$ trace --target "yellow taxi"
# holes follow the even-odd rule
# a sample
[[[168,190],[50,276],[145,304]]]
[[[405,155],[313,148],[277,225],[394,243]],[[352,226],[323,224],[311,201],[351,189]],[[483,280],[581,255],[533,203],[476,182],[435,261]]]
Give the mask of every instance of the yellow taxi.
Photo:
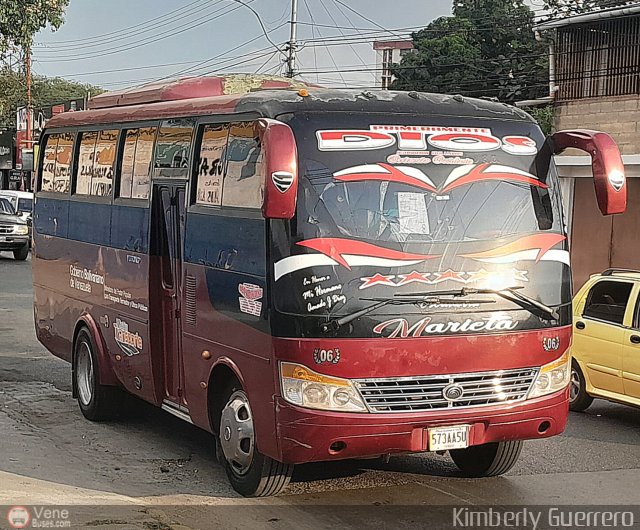
[[[573,314],[574,331],[572,349],[572,365],[570,399],[570,410],[582,411],[591,405],[594,398],[599,398],[640,407],[640,271],[621,269],[609,269],[600,274],[592,275],[574,297]]]

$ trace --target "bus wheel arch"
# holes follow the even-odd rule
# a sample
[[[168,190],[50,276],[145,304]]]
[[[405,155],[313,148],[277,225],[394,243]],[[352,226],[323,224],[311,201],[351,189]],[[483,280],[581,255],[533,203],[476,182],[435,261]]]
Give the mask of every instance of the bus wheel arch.
[[[250,403],[241,377],[235,365],[231,366],[228,362],[219,362],[212,370],[209,380],[208,404],[211,427],[215,440],[217,457],[223,466],[230,482],[236,491],[247,497],[261,497],[278,495],[286,488],[290,480],[294,466],[279,462],[261,453],[257,447]],[[247,461],[231,457],[234,440],[233,433],[241,430],[246,427],[245,431],[251,433],[251,449]],[[225,441],[221,442],[223,428],[230,435]],[[246,440],[236,440],[239,446]],[[237,466],[238,462],[242,462],[242,466]]]
[[[82,329],[87,329],[93,340],[96,349],[95,353],[98,358],[98,382],[103,385],[116,386],[121,386],[111,367],[111,361],[108,356],[106,347],[101,333],[99,329],[91,315],[85,313],[78,319],[73,332],[71,361],[72,367],[73,393],[73,397],[77,397],[77,393],[75,373],[76,362],[75,355],[75,345],[79,334]]]
[[[121,389],[115,386],[102,384],[100,380],[100,366],[99,347],[94,335],[87,325],[82,325],[75,329],[72,353],[72,379],[74,394],[77,399],[81,411],[86,418],[92,421],[101,421],[111,419],[120,412],[122,395]]]

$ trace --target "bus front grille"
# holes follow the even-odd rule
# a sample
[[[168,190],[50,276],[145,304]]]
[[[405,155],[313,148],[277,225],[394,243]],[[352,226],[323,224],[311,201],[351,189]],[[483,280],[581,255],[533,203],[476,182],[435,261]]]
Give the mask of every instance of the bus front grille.
[[[525,399],[538,373],[537,367],[520,369],[445,375],[371,379],[356,380],[355,383],[370,411],[377,413],[410,412],[480,406],[515,402]]]

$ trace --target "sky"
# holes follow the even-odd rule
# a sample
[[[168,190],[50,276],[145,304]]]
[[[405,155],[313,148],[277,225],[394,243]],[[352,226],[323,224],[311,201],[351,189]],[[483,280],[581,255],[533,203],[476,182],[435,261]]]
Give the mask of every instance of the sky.
[[[33,51],[33,69],[35,74],[61,77],[110,89],[121,89],[179,75],[216,73],[221,71],[281,73],[283,56],[279,50],[289,38],[290,0],[241,0],[257,12],[272,43],[265,38],[257,16],[248,7],[231,0],[71,0],[63,26],[55,32],[48,28],[37,34]],[[452,0],[298,0],[298,39],[301,45],[298,67],[301,79],[329,86],[374,86],[374,71],[352,72],[347,70],[370,70],[376,67],[372,41],[383,35],[387,39],[407,36],[411,30],[426,26],[433,19],[450,14]],[[344,34],[350,38],[350,46],[338,41]]]

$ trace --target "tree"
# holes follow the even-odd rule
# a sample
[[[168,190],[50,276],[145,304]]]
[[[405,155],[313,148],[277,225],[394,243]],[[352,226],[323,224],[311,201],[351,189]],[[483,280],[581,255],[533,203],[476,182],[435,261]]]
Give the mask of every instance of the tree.
[[[32,46],[34,35],[43,28],[50,26],[55,29],[59,28],[63,22],[63,14],[70,0],[0,0],[0,51],[4,52],[11,44],[26,50]]]
[[[443,17],[432,22],[424,29],[412,34],[415,52],[405,55],[400,64],[393,67],[392,71],[396,78],[392,88],[461,94],[479,97],[495,97],[502,101],[513,102],[522,99],[532,99],[546,94],[548,77],[548,53],[546,45],[536,40],[533,32],[534,14],[521,0],[458,0],[454,2],[452,17]]]
[[[96,95],[102,92],[102,89],[91,85],[78,83],[60,78],[49,78],[37,75],[33,80],[32,95],[34,108],[41,108],[75,99],[85,98],[87,94]],[[5,69],[0,72],[0,126],[15,126],[17,108],[25,105],[26,95],[26,86],[24,73]]]

